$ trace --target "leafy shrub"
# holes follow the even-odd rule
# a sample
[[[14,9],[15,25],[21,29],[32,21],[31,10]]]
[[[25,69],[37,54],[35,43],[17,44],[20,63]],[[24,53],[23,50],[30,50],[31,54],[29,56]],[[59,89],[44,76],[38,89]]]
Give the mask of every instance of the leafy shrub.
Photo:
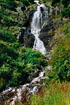
[[[28,75],[32,72],[33,72],[38,69],[42,69],[41,65],[42,66],[45,66],[46,64],[45,59],[44,61],[44,56],[38,52],[32,50],[28,48],[26,48],[22,46],[18,43],[18,41],[16,37],[17,37],[17,33],[18,35],[20,28],[18,31],[19,26],[18,25],[17,16],[17,12],[15,12],[16,5],[16,1],[14,0],[0,0],[1,5],[2,5],[0,9],[0,91],[1,91],[5,88],[9,86],[17,86],[26,82],[27,80]],[[30,5],[30,1],[32,3],[35,1],[27,0],[20,0],[17,2],[22,2],[23,4],[26,3],[25,5]]]
[[[61,80],[66,80],[66,79],[70,80],[70,24],[67,24],[66,27],[65,34],[58,43],[55,47],[53,52],[52,55],[52,59],[50,61],[51,66],[52,64],[53,69],[51,73],[50,72],[50,77],[56,78],[58,80],[63,81]]]
[[[22,3],[27,6],[34,3],[34,0],[19,0],[15,1],[17,0],[0,0],[0,3],[3,3],[4,4],[6,9],[13,10],[14,11],[15,10],[17,6],[17,1],[18,1],[18,3]]]
[[[23,4],[27,6],[34,3],[34,0],[20,0]]]
[[[33,72],[38,69],[42,69],[41,66],[45,66],[46,64],[45,59],[44,61],[44,56],[38,52],[32,50],[28,48],[22,47],[17,42],[12,44],[13,43],[9,43],[2,41],[0,41],[0,85],[1,83],[0,87],[0,91],[5,88],[9,86],[15,86],[25,83],[27,80],[27,76],[28,78],[29,73]]]
[[[70,17],[70,0],[52,0],[52,5],[54,6],[58,3],[63,4],[64,8],[62,11],[62,15],[66,17]]]
[[[67,8],[66,8],[62,11],[62,15],[66,17],[70,17],[70,3]]]
[[[6,8],[10,9],[11,10],[15,10],[16,6],[15,0],[6,0]]]
[[[0,40],[7,41],[5,42],[10,42],[11,43],[16,41],[16,37],[14,35],[13,36],[9,30],[1,30],[0,33]]]

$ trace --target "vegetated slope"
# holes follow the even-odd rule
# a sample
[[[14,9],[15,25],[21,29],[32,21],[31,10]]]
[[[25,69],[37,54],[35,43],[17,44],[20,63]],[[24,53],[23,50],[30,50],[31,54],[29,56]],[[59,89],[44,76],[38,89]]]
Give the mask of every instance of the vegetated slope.
[[[18,86],[18,85],[26,83],[28,75],[29,75],[29,73],[36,71],[38,69],[42,69],[41,66],[45,66],[46,64],[45,60],[44,59],[45,57],[40,53],[32,50],[28,48],[26,48],[19,43],[17,39],[17,37],[20,31],[20,28],[18,24],[22,23],[19,21],[18,23],[18,14],[15,9],[19,2],[20,5],[21,3],[20,1],[12,0],[13,1],[7,0],[1,0],[0,3],[1,7],[0,8],[0,91],[1,91],[6,88],[10,86]]]
[[[64,24],[65,25],[61,27],[64,32],[64,34],[55,46],[53,50],[51,58],[50,63],[52,66],[52,71],[50,73],[52,74],[50,75],[54,77],[52,78],[56,78],[56,80],[60,80],[61,81],[66,80],[70,80],[70,24],[68,19],[68,22]]]
[[[59,5],[63,5],[62,15],[65,17],[70,17],[70,0],[65,1],[67,0],[52,0],[52,5],[55,6],[57,5],[55,4]]]
[[[47,71],[47,76],[48,74],[49,78],[48,80],[45,80],[46,85],[41,90],[38,94],[39,95],[33,95],[29,104],[32,105],[43,105],[41,104],[46,105],[70,105],[70,88],[69,90],[70,86],[70,23],[69,14],[70,12],[67,12],[69,11],[68,7],[65,7],[65,2],[63,3],[64,5],[64,10],[62,12],[62,16],[67,17],[69,18],[63,18],[63,19],[60,25],[58,26],[60,27],[55,28],[55,35],[52,40],[52,44],[54,44],[54,46],[51,52],[50,51],[51,55],[51,58],[48,63],[52,66],[51,70]],[[54,20],[58,18],[57,17],[56,15]],[[69,6],[70,4],[70,3],[68,4]],[[58,1],[54,0],[56,1],[56,2]],[[68,0],[67,2],[69,2]],[[66,9],[67,11],[65,11]],[[57,22],[56,24],[58,24]],[[59,3],[59,0],[58,2]]]
[[[62,26],[62,24],[58,27],[59,28],[55,30],[55,35],[53,39],[53,43],[56,42],[56,44],[55,44],[52,52],[51,53],[51,60],[50,58],[49,63],[52,67],[51,70],[47,71],[47,74],[49,77],[48,81],[47,79],[43,82],[45,82],[45,86],[39,91],[37,95],[34,95],[32,96],[30,101],[28,101],[29,103],[29,105],[70,105],[70,22],[69,24],[70,20],[69,19],[67,20],[62,22],[63,24]],[[60,35],[58,34],[59,32],[60,34]],[[27,103],[25,104],[27,105]]]
[[[17,13],[15,11],[15,7],[16,7],[15,5],[13,9],[11,6],[13,5],[8,4],[7,5],[8,2],[3,0],[0,1],[1,5],[0,12],[0,90],[2,90],[6,87],[11,86],[17,86],[21,84],[26,82],[26,79],[30,72],[37,69],[37,68],[40,69],[41,65],[44,66],[45,66],[44,56],[38,52],[32,51],[31,49],[27,48],[25,48],[19,44],[17,38],[16,38],[18,34],[18,30],[20,30],[20,27],[18,27],[18,21],[16,17],[17,17]],[[42,98],[40,95],[35,97],[35,95],[31,100],[31,101],[30,105],[42,105],[40,104],[49,105],[57,105],[57,103],[62,105],[66,104],[68,105],[70,104],[69,97],[70,92],[69,87],[70,87],[69,83],[65,84],[57,83],[55,82],[61,81],[59,82],[70,80],[70,24],[70,20],[68,20],[66,24],[64,20],[63,23],[64,21],[63,25],[62,25],[58,27],[62,27],[61,29],[59,28],[59,30],[62,30],[64,34],[60,38],[56,38],[59,39],[57,43],[53,49],[51,60],[50,59],[49,63],[52,67],[52,69],[51,70],[47,72],[49,77],[49,78],[48,82],[46,79],[47,86],[46,84],[47,88],[48,91],[44,92],[45,93]],[[66,2],[62,3],[64,6],[64,12],[62,12],[63,16],[68,17],[69,17],[69,8],[70,2],[66,0],[67,6],[66,8],[65,3]],[[11,4],[10,0],[9,0],[9,4],[10,2]],[[10,5],[10,9],[8,6]],[[66,98],[67,96],[67,100],[66,102]],[[56,41],[55,39],[54,42]],[[53,84],[55,85],[50,85]],[[22,23],[21,21],[20,23]],[[54,89],[55,87],[55,91]]]

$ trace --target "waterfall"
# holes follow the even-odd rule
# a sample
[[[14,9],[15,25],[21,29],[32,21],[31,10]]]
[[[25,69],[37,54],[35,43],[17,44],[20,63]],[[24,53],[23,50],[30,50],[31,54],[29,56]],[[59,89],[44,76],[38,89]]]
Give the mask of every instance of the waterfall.
[[[34,2],[39,5],[40,5],[39,2],[40,1],[35,0]]]
[[[43,4],[37,6],[37,10],[34,14],[33,18],[32,19],[31,28],[31,32],[35,37],[34,46],[33,44],[33,49],[34,49],[41,52],[41,53],[45,55],[46,53],[46,49],[44,45],[43,41],[41,41],[39,37],[41,29],[47,24],[48,18],[48,11],[47,7]]]

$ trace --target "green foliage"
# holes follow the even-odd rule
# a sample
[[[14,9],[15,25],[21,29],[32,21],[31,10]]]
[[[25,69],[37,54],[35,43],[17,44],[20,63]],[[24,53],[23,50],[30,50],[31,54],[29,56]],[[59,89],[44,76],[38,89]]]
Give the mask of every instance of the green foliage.
[[[34,3],[34,0],[20,0],[23,4],[27,6]]]
[[[14,26],[18,23],[17,20],[16,16],[17,18],[17,14],[12,13],[14,14],[12,14],[10,10],[6,9],[4,7],[0,9],[0,23],[5,26],[9,27],[13,25]],[[16,21],[15,19],[16,17]]]
[[[63,16],[68,17],[70,17],[70,3],[67,8],[65,8],[62,12]]]
[[[63,4],[64,8],[62,12],[62,15],[66,17],[70,17],[70,0],[52,0],[52,5],[56,5],[58,3]]]
[[[15,0],[6,0],[6,8],[11,9],[9,10],[13,10],[17,7],[16,6]]]
[[[54,6],[56,3],[61,3],[65,6],[63,7],[67,7],[69,5],[70,1],[70,0],[52,0]]]
[[[60,0],[52,0],[53,5],[57,4],[55,3],[60,3]]]
[[[5,42],[10,42],[11,43],[16,41],[16,37],[13,35],[12,34],[10,31],[6,30],[1,30],[0,33],[0,40],[7,41]]]
[[[29,73],[33,72],[33,71],[42,68],[39,66],[43,65],[41,66],[45,66],[46,62],[45,64],[44,56],[38,52],[34,51],[30,50],[32,49],[22,47],[16,42],[17,43],[13,43],[13,44],[2,41],[0,41],[0,83],[2,84],[1,87],[0,85],[0,89],[2,89],[2,87],[3,84],[3,88],[4,86],[6,87],[11,86],[15,86],[19,85],[23,83],[25,83]]]
[[[38,69],[42,69],[41,66],[45,66],[46,64],[44,58],[44,56],[38,52],[32,50],[28,48],[26,48],[20,45],[20,43],[18,43],[17,37],[20,32],[21,27],[18,26],[18,25],[20,21],[18,21],[18,18],[21,18],[17,16],[19,15],[18,14],[15,10],[17,2],[18,2],[20,5],[22,1],[23,4],[28,2],[29,3],[25,5],[30,5],[30,1],[32,3],[34,2],[30,0],[18,0],[20,1],[12,0],[0,0],[1,7],[0,10],[0,91],[1,91],[5,88],[9,86],[17,86],[26,82],[27,80],[28,75],[32,72],[33,72]]]
[[[7,9],[15,11],[14,10],[16,9],[17,5],[18,4],[22,3],[27,6],[29,6],[29,5],[34,3],[34,0],[0,0],[0,4],[1,2],[5,7]]]
[[[60,0],[64,6],[66,9],[70,3],[70,0]]]
[[[66,80],[66,79],[70,80],[70,24],[65,25],[66,28],[65,33],[65,34],[58,43],[55,47],[52,54],[52,58],[50,62],[51,66],[52,64],[53,69],[50,74],[50,77],[56,78],[58,80],[63,81],[61,80]]]
[[[15,0],[0,0],[0,4],[1,3],[5,5],[5,8],[12,10],[15,10],[16,6]]]
[[[27,78],[29,74],[29,73],[33,72],[38,69],[42,69],[41,66],[45,66],[46,64],[44,58],[44,56],[38,52],[32,50],[28,48],[23,47],[16,41],[16,37],[11,34],[11,33],[6,31],[5,33],[4,31],[2,36],[1,34],[0,45],[0,85],[1,83],[0,87],[0,91],[4,88],[10,86],[16,86],[26,82]]]

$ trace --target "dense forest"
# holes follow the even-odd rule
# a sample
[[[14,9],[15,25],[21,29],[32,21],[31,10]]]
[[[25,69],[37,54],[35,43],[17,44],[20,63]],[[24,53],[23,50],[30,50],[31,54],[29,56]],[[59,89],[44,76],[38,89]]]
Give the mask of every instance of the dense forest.
[[[49,15],[48,24],[45,29],[46,30],[48,34],[45,34],[46,38],[45,36],[45,40],[43,37],[44,35],[41,35],[41,39],[44,41],[46,50],[47,51],[46,55],[44,55],[38,51],[34,50],[33,47],[34,36],[29,36],[33,34],[30,34],[28,37],[28,29],[30,32],[30,28],[33,15],[38,5],[36,4],[35,4],[34,0],[0,0],[0,92],[1,92],[10,87],[14,87],[18,88],[21,85],[28,83],[29,79],[28,81],[29,76],[30,76],[37,72],[38,69],[39,73],[41,71],[45,71],[45,75],[49,78],[48,79],[46,78],[42,81],[42,85],[38,93],[31,95],[29,99],[24,94],[22,101],[19,102],[17,99],[14,105],[70,105],[70,88],[69,90],[70,84],[70,0],[39,0],[40,4],[42,4],[46,5],[46,7],[50,8],[48,9]],[[10,104],[2,103],[3,96],[0,100],[0,105],[12,105]],[[46,42],[46,41],[49,36],[50,38],[50,42]],[[50,67],[50,70],[48,70],[48,67]],[[46,57],[48,56],[48,53],[50,57]],[[55,13],[56,11],[57,9],[57,13]],[[52,13],[50,12],[51,10],[52,12]],[[44,83],[44,87],[43,85]]]

